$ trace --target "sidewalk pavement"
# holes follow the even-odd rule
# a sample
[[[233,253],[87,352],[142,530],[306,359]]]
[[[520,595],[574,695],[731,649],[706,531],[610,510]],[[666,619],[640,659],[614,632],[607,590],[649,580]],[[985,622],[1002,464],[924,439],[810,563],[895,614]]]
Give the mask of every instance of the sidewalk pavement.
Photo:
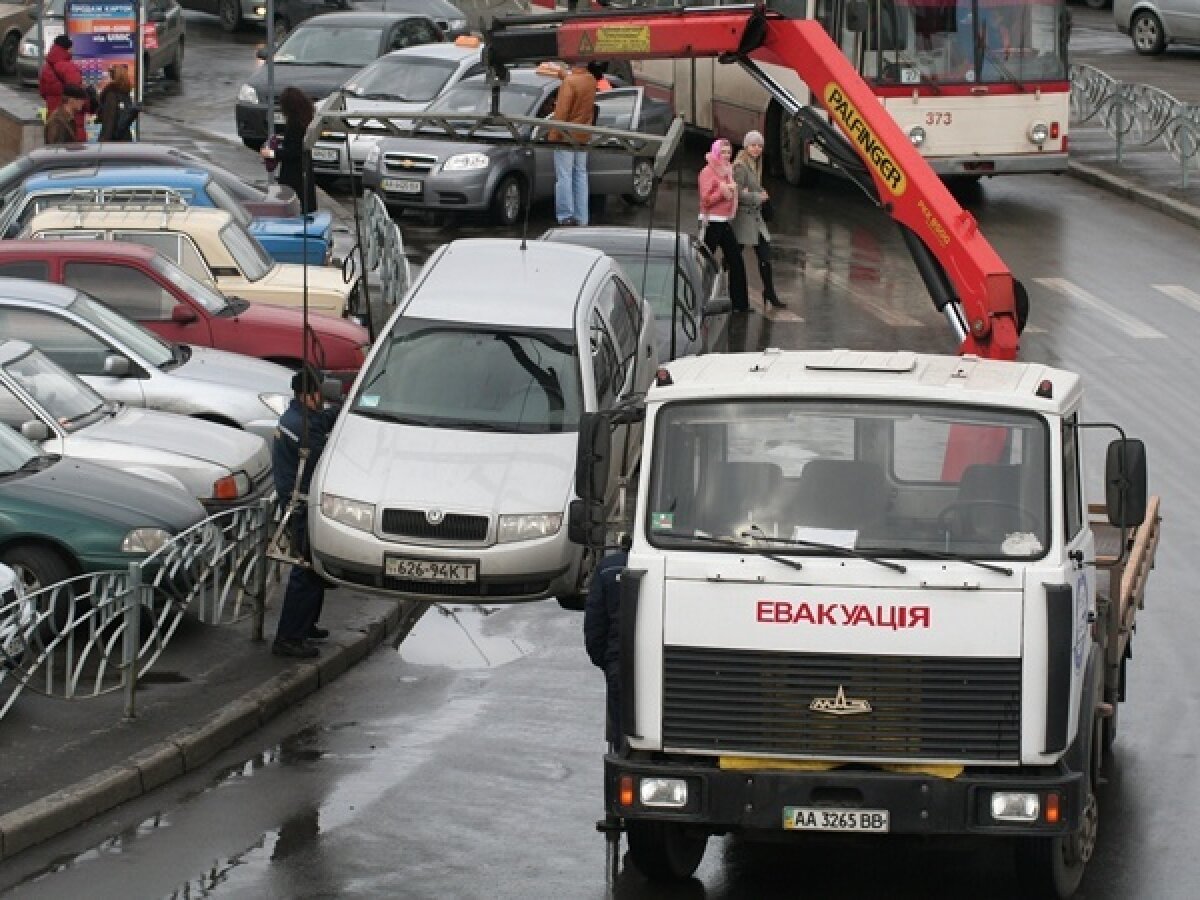
[[[0,796],[0,861],[196,768],[358,662],[393,633],[401,632],[415,620],[417,605],[352,591],[329,591],[321,623],[333,632],[319,659],[309,664],[272,657],[269,646],[281,598],[277,585],[268,603],[267,642],[252,642],[248,623],[216,629],[185,621],[138,694],[136,718],[123,722],[123,696],[119,691],[96,699],[67,701],[49,699],[28,688],[0,724],[4,774]],[[1115,145],[1100,127],[1085,125],[1071,130],[1072,175],[1200,227],[1200,170],[1187,190],[1181,188],[1178,167],[1161,146],[1129,152],[1121,167],[1115,163]],[[182,146],[234,171],[251,183],[265,181],[265,173],[256,155],[237,144],[183,124],[144,113],[145,139]],[[322,193],[319,203],[352,232],[352,213],[342,204]],[[1200,103],[1200,79],[1196,79],[1195,97],[1174,96]],[[1135,81],[1141,71],[1119,75]]]

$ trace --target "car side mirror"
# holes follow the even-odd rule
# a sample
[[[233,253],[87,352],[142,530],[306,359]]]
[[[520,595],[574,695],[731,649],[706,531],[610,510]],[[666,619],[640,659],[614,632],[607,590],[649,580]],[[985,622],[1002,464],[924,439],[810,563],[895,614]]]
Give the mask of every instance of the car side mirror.
[[[39,420],[32,420],[22,424],[20,428],[20,433],[28,440],[35,443],[47,440],[51,437],[51,430],[45,423]]]
[[[188,304],[180,303],[173,308],[171,314],[171,320],[174,324],[181,325],[187,325],[195,322],[199,319],[197,313]]]
[[[1105,474],[1106,504],[1109,521],[1112,525],[1125,528],[1138,526],[1144,521],[1147,504],[1147,469],[1144,443],[1140,440],[1122,438],[1111,442],[1108,447]]]
[[[118,354],[110,354],[105,357],[102,370],[104,375],[112,377],[124,377],[130,374],[131,367],[130,360],[125,356]]]

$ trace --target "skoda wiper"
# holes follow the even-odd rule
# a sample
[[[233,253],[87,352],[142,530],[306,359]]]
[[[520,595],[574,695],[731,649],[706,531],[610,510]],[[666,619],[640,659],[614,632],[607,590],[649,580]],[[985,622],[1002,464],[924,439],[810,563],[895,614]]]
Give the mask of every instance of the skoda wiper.
[[[907,572],[907,568],[901,564],[882,559],[868,554],[859,549],[851,548],[836,544],[798,539],[790,539],[767,536],[758,525],[751,525],[745,534],[755,540],[768,541],[789,546],[795,546],[824,551],[847,557],[862,559],[903,574]]]
[[[761,556],[796,570],[802,570],[803,566],[800,562],[771,552],[757,546],[732,539],[715,537],[708,535],[667,530],[654,532],[657,538],[662,536],[684,540],[691,540],[751,553]]]
[[[900,556],[912,556],[925,559],[963,562],[995,573],[1011,576],[1014,572],[1012,568],[975,559],[970,557],[949,553],[909,547],[891,547],[887,548],[862,548],[878,552],[886,552]]]

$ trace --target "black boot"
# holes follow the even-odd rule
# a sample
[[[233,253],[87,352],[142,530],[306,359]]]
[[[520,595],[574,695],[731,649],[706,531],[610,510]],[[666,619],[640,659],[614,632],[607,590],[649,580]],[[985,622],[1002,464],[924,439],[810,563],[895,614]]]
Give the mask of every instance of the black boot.
[[[786,307],[786,303],[779,298],[774,288],[772,266],[769,257],[766,253],[758,252],[757,256],[760,275],[763,286],[763,293],[764,299],[771,307],[778,308]]]

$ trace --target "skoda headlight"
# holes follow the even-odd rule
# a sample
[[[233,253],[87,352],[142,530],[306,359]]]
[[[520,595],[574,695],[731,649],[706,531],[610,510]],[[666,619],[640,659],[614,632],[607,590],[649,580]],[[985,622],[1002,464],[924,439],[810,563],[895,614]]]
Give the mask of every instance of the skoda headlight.
[[[561,529],[562,513],[502,515],[499,518],[497,540],[501,543],[529,540],[553,536]]]
[[[469,171],[485,169],[490,165],[490,159],[486,154],[475,152],[454,155],[448,158],[443,165],[443,171]]]
[[[320,508],[322,515],[329,519],[353,528],[367,532],[372,532],[375,509],[374,504],[354,500],[322,492],[320,500]]]
[[[157,551],[172,538],[172,534],[165,529],[151,527],[135,528],[127,534],[121,543],[121,552],[133,554],[151,554]]]
[[[1033,143],[1039,146],[1045,143],[1049,136],[1049,127],[1044,123],[1040,122],[1036,122],[1029,128],[1029,140]]]
[[[923,145],[926,139],[926,133],[923,127],[918,125],[911,128],[908,134],[910,141],[914,147],[919,148]]]
[[[239,89],[237,97],[238,101],[243,103],[256,105],[260,102],[255,88],[249,84],[245,84]]]
[[[32,41],[23,41],[20,46],[20,56],[27,57],[38,57],[38,47],[36,42]]]
[[[364,168],[369,169],[376,169],[382,154],[382,150],[378,144],[374,144],[369,150],[365,158],[364,164]]]
[[[277,416],[282,416],[287,409],[290,403],[290,398],[284,394],[272,393],[264,393],[259,395],[259,399]]]

